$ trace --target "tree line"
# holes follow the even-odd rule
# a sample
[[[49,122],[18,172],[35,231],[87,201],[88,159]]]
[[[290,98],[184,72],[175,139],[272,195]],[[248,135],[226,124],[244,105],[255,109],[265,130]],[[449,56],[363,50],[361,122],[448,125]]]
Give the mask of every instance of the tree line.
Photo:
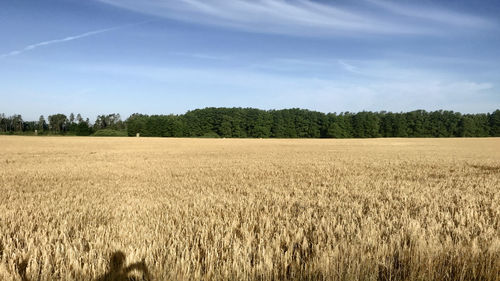
[[[263,110],[252,108],[212,108],[192,110],[180,115],[156,115],[132,114],[123,122],[119,114],[99,115],[93,125],[88,118],[84,120],[80,114],[67,116],[63,114],[48,115],[48,123],[42,115],[38,121],[23,121],[21,115],[6,116],[0,113],[0,133],[21,134],[32,134],[36,129],[39,134],[86,135],[122,135],[135,136],[138,132],[141,136],[160,137],[216,137],[239,138],[364,138],[387,137],[500,137],[500,109],[490,113],[468,114],[444,110],[432,111],[419,110],[403,113],[365,111],[354,113],[348,112],[338,113],[325,113],[296,108],[279,110]]]
[[[0,116],[0,133],[5,134],[32,134],[36,131],[37,134],[44,135],[66,135],[87,136],[98,133],[101,131],[113,131],[122,132],[126,130],[126,124],[121,119],[120,115],[118,114],[99,115],[93,125],[88,118],[84,119],[79,113],[75,116],[72,112],[68,117],[64,114],[59,114],[49,115],[46,121],[44,115],[40,116],[38,121],[24,121],[21,115],[16,114],[11,116],[6,116],[3,112]]]

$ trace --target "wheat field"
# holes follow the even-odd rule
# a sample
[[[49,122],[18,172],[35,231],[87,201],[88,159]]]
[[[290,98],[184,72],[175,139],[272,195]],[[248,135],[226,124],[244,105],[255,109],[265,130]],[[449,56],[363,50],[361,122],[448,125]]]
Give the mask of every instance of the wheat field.
[[[203,139],[59,137],[30,137],[0,136],[0,280],[351,280],[500,280],[500,139],[379,139],[357,140]]]

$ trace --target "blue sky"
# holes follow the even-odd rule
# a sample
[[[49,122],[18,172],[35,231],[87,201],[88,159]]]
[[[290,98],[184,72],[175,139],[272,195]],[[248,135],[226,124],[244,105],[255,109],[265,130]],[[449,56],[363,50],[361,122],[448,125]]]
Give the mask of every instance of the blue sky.
[[[373,110],[402,111],[447,109],[466,113],[491,112],[500,106],[500,1],[455,1],[329,0],[48,0],[1,0],[0,8],[0,111],[8,114],[21,113],[26,120],[36,120],[39,115],[74,112],[93,118],[98,114],[117,112],[125,117],[134,112],[153,114],[183,113],[187,110],[211,106],[248,107],[271,109],[298,107],[327,112]]]

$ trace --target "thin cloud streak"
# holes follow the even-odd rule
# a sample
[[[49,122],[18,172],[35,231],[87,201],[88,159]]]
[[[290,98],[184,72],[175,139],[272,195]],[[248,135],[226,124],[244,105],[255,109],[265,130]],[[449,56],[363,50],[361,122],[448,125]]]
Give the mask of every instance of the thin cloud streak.
[[[45,41],[30,45],[18,50],[16,50],[0,55],[0,59],[8,57],[15,56],[21,54],[25,52],[31,51],[37,48],[50,45],[66,42],[75,40],[91,36],[116,30],[128,27],[140,25],[151,22],[153,21],[145,21],[143,22],[124,25],[103,29],[88,32],[76,35],[70,36],[64,38]]]
[[[202,53],[196,53],[176,52],[170,52],[170,54],[174,56],[178,56],[187,57],[195,59],[208,60],[223,61],[228,59],[228,57],[226,56],[221,56],[208,54]]]
[[[353,73],[357,74],[361,74],[363,73],[359,71],[358,68],[342,60],[338,60],[338,63],[346,70]]]
[[[169,94],[177,94],[191,92],[199,96],[210,97],[205,90],[210,89],[221,89],[220,95],[227,97],[236,93],[249,92],[268,98],[270,107],[282,106],[287,107],[305,107],[330,112],[346,110],[354,111],[369,110],[379,110],[406,111],[420,108],[433,109],[445,108],[467,112],[465,104],[478,105],[477,96],[482,96],[481,100],[487,100],[491,101],[491,107],[482,110],[494,110],[498,105],[497,101],[491,100],[495,87],[493,83],[466,80],[424,70],[410,70],[402,68],[392,68],[386,75],[392,79],[368,80],[357,80],[365,82],[353,84],[353,80],[337,80],[321,78],[310,76],[300,76],[290,80],[289,76],[258,71],[251,71],[220,68],[194,68],[160,67],[140,65],[80,65],[74,70],[83,73],[88,73],[118,77],[133,77],[133,81],[142,80],[152,83],[168,84],[171,89],[175,87]],[[196,83],[192,84],[192,77],[196,77]],[[253,103],[246,106],[255,106]]]
[[[462,13],[435,7],[431,8],[419,6],[412,7],[386,1],[366,0],[356,7],[321,3],[309,0],[257,0],[253,1],[243,0],[183,0],[179,1],[171,0],[96,0],[101,2],[138,12],[166,18],[194,23],[212,25],[246,31],[262,33],[275,33],[307,36],[336,35],[358,36],[364,34],[444,34],[452,28],[488,28],[494,26],[489,20]]]
[[[482,18],[470,15],[457,13],[458,12],[444,10],[437,7],[423,9],[423,8],[415,6],[404,5],[382,0],[364,0],[370,3],[393,13],[413,18],[419,18],[450,25],[468,27],[477,28],[494,26],[486,20]]]

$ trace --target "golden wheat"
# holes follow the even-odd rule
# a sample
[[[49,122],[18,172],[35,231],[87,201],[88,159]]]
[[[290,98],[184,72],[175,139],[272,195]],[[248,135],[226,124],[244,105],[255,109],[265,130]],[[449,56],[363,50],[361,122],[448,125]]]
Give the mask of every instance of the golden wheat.
[[[0,280],[105,280],[122,256],[131,267],[124,274],[137,279],[166,280],[500,280],[500,139],[381,139],[359,140],[279,140],[40,137],[4,137],[0,138]]]

